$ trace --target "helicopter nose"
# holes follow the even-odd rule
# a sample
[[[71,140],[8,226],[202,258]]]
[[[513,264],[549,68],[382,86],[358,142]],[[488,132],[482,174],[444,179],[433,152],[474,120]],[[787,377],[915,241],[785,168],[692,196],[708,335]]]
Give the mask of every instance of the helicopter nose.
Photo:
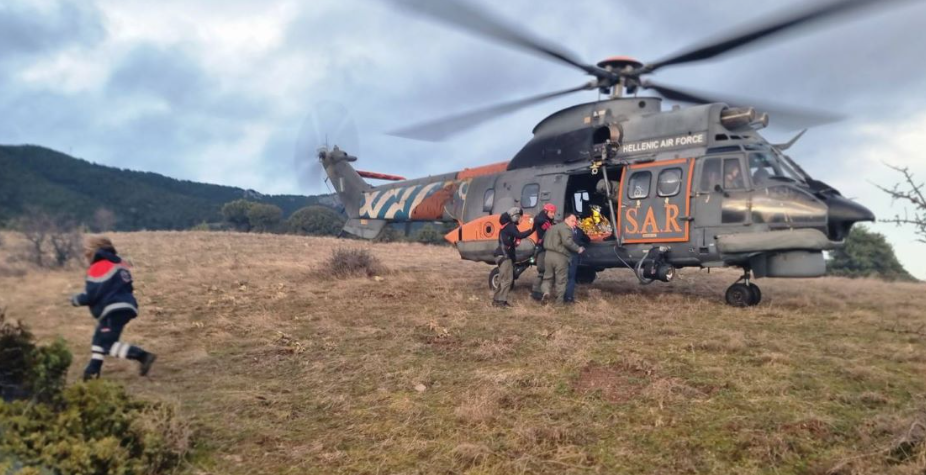
[[[865,221],[875,221],[875,215],[867,208],[855,202],[838,195],[830,195],[827,200],[829,237],[834,240],[841,241],[847,236],[851,228],[855,223]]]

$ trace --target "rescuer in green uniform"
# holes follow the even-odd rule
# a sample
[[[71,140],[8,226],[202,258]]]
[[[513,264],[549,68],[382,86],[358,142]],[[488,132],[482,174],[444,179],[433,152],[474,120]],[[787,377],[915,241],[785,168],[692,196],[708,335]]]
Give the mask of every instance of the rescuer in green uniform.
[[[551,288],[555,288],[555,302],[560,304],[564,302],[569,266],[573,256],[584,252],[585,248],[578,245],[573,238],[573,230],[577,225],[577,217],[571,213],[566,216],[563,222],[555,225],[546,233],[544,240],[544,247],[546,251],[545,266],[542,289],[544,301],[550,297]]]
[[[538,274],[535,283],[532,288],[531,297],[539,302],[542,298],[542,287],[543,275],[545,267],[545,251],[543,247],[543,240],[546,233],[555,223],[554,218],[556,210],[556,206],[552,203],[547,203],[543,206],[543,210],[534,220],[534,230],[537,235],[537,240],[535,252],[535,262]]]
[[[518,225],[523,214],[523,210],[518,207],[514,207],[500,216],[500,224],[503,226],[499,234],[499,245],[495,252],[496,261],[499,269],[499,284],[494,293],[493,300],[493,306],[506,308],[511,306],[507,301],[509,292],[514,280],[514,267],[516,260],[516,250],[521,239],[527,238],[534,232],[532,228],[519,232]]]

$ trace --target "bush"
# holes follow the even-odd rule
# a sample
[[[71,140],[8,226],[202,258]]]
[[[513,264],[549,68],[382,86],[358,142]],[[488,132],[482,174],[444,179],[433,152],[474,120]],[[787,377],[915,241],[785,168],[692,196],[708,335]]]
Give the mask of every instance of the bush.
[[[296,211],[290,217],[287,222],[290,232],[303,235],[318,235],[337,236],[342,231],[344,224],[342,216],[332,209],[324,206],[307,206]]]
[[[424,225],[415,235],[414,241],[424,244],[441,245],[446,243],[446,241],[442,235],[432,225]]]
[[[72,357],[63,340],[59,338],[50,345],[38,348],[33,342],[33,335],[20,323],[11,323],[6,321],[5,311],[0,310],[0,396],[5,401],[28,398],[38,402],[53,402],[63,389],[67,371],[72,361]]]
[[[385,273],[386,269],[376,257],[366,249],[355,249],[337,249],[333,251],[331,256],[324,262],[322,271],[325,275],[340,279],[355,277],[371,277]]]
[[[47,467],[59,473],[76,474],[150,474],[161,473],[179,465],[189,449],[189,431],[177,416],[172,407],[164,404],[141,402],[127,395],[122,387],[104,379],[72,385],[64,390],[57,404],[33,404],[21,401],[0,405],[0,430],[5,434],[0,444],[0,451],[12,454],[24,465]]]
[[[221,212],[226,221],[232,225],[236,230],[248,232],[252,228],[248,217],[248,213],[253,203],[243,199],[239,199],[227,203],[223,206]]]
[[[0,473],[37,474],[63,473],[70,474],[148,474],[163,473],[177,467],[184,459],[190,447],[190,429],[178,416],[173,406],[136,400],[125,393],[123,388],[113,383],[100,380],[76,384],[65,389],[64,379],[72,357],[61,339],[46,347],[36,347],[29,331],[20,324],[8,323],[0,311],[0,379],[6,402],[0,404]]]
[[[259,203],[252,203],[250,208],[247,213],[247,216],[251,229],[260,232],[266,232],[275,230],[281,222],[282,216],[282,210],[275,205]]]
[[[888,280],[916,281],[916,279],[904,269],[898,260],[892,247],[882,234],[871,231],[862,226],[854,226],[848,236],[844,247],[833,251],[827,263],[827,272],[831,275],[850,277],[876,277]]]
[[[386,225],[377,236],[374,240],[376,242],[386,243],[397,242],[401,242],[405,240],[404,233],[398,231],[394,226]]]

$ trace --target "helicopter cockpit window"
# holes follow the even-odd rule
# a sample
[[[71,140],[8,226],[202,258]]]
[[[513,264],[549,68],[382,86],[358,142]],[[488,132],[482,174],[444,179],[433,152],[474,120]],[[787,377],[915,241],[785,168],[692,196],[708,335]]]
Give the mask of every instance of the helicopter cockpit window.
[[[721,184],[721,158],[710,158],[705,161],[702,167],[699,190],[703,192],[713,192],[716,186]]]
[[[657,180],[657,193],[659,197],[669,197],[677,195],[680,191],[681,187],[681,182],[682,172],[681,168],[672,168],[661,171]]]
[[[494,204],[494,188],[490,188],[485,191],[484,198],[483,211],[487,212],[491,212]]]
[[[538,202],[538,197],[540,188],[538,184],[529,184],[524,186],[521,197],[520,206],[523,208],[532,208],[536,206]]]
[[[723,188],[727,190],[739,189],[743,189],[746,187],[741,165],[739,159],[733,158],[724,159],[724,170]]]
[[[793,178],[784,173],[780,164],[774,156],[768,152],[754,152],[749,154],[749,168],[754,184],[759,185],[766,184],[773,177],[782,177]]]
[[[637,172],[632,175],[629,182],[628,195],[628,199],[644,199],[648,197],[652,175],[650,171],[640,171],[642,172]]]

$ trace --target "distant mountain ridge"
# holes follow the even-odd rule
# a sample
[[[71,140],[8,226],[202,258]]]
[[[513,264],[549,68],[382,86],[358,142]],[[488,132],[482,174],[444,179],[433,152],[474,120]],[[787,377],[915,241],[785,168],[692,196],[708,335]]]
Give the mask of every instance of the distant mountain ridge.
[[[334,196],[264,195],[255,191],[234,187],[180,180],[155,173],[134,171],[96,164],[43,147],[31,145],[0,146],[0,226],[5,226],[28,210],[37,209],[52,215],[66,216],[88,224],[93,222],[95,213],[104,208],[115,214],[115,229],[126,231],[145,229],[152,230],[177,230],[188,229],[202,222],[217,222],[222,219],[221,206],[239,198],[276,205],[283,210],[284,217],[305,206],[320,205],[339,208],[339,203]]]

